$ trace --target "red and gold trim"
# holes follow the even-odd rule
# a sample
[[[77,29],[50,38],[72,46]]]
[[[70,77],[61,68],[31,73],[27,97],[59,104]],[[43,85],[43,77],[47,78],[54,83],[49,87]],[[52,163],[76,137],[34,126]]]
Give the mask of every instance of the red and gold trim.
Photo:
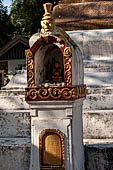
[[[31,50],[29,49],[25,51],[26,56],[27,60],[27,77],[28,87],[34,87],[35,86],[34,73],[34,57]]]
[[[38,37],[37,40],[30,49],[32,52],[34,56],[36,52],[41,46],[44,46],[48,44],[52,44],[56,42],[57,42],[57,38],[56,38],[53,36],[47,36],[45,37]]]
[[[25,95],[26,93],[25,97],[26,101],[35,101],[52,100],[74,100],[86,97],[86,86],[84,85],[78,85],[80,86],[68,87],[44,87],[30,88],[26,88],[25,91]]]
[[[64,59],[65,63],[64,65],[65,73],[65,85],[68,86],[72,86],[72,55],[71,48],[70,47],[66,47],[64,50],[64,57],[65,61]]]
[[[35,67],[34,58],[35,54],[38,49],[42,46],[44,46],[48,44],[59,43],[61,52],[63,53],[64,67],[64,80],[65,86],[72,86],[72,55],[71,48],[67,46],[66,45],[63,40],[61,40],[58,42],[57,38],[53,36],[48,36],[44,37],[38,37],[37,40],[30,49],[26,50],[27,64],[27,75],[28,87],[35,87],[35,80],[34,65]]]

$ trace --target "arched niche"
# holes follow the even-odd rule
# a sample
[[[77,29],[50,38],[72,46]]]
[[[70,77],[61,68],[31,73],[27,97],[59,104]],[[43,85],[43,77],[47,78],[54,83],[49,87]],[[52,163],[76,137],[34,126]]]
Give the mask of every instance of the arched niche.
[[[41,85],[45,83],[49,83],[51,84],[64,82],[64,66],[63,55],[60,49],[57,45],[53,44],[47,44],[49,45],[41,46],[36,53],[34,58],[35,64],[35,85]]]
[[[49,169],[53,169],[55,168],[56,170],[60,169],[64,169],[64,138],[62,134],[60,133],[62,132],[57,131],[54,129],[47,129],[45,130],[40,133],[39,140],[40,159],[40,168],[41,170],[45,169],[45,168],[49,170]]]

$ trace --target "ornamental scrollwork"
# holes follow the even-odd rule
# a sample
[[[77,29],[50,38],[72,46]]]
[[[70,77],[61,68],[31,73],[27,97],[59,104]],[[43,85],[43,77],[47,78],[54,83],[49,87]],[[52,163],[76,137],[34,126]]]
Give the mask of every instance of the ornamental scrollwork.
[[[33,57],[32,53],[30,49],[26,49],[28,50],[25,50],[25,54],[27,58],[32,58]]]
[[[27,60],[27,75],[28,83],[28,87],[33,87],[35,83],[34,78],[34,64],[33,55],[30,49],[27,49],[25,52]]]
[[[49,88],[50,89],[46,88],[39,88],[39,91],[38,89],[37,94],[40,98],[41,99],[48,99],[49,98],[51,93],[51,89]]]
[[[74,100],[85,97],[86,95],[86,86],[84,85],[80,85],[82,86],[68,87],[45,87],[41,88],[43,87],[31,88],[26,88],[26,99],[27,101],[36,100]]]
[[[72,56],[71,48],[70,47],[66,47],[64,50],[65,64],[64,66],[65,70],[65,85],[67,86],[71,86],[72,84],[72,61],[71,54]]]
[[[64,50],[64,56],[68,56],[67,57],[71,56],[72,52],[70,47],[66,47]]]

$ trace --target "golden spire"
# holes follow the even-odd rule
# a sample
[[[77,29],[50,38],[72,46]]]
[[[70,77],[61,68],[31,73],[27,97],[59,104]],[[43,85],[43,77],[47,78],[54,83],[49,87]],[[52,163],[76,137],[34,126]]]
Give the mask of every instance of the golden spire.
[[[50,3],[45,3],[43,6],[45,11],[45,15],[44,13],[41,23],[42,29],[41,28],[41,33],[47,32],[51,32],[53,28],[54,24],[54,18],[53,20],[52,9],[51,11],[52,7],[52,4]]]

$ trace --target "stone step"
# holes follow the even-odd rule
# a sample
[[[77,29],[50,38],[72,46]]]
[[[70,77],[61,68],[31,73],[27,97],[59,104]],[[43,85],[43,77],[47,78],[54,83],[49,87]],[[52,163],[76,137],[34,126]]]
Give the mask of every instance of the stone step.
[[[94,140],[98,139],[103,140],[101,139],[105,140],[110,139],[108,140],[113,140],[113,110],[93,110],[89,111],[83,110],[83,132],[84,140],[87,139],[93,139],[91,140],[96,139]]]
[[[108,67],[98,67],[96,68],[84,68],[84,72],[86,73],[89,72],[87,73],[92,72],[92,73],[95,72],[113,72],[113,66],[112,68]]]
[[[84,104],[83,106],[84,110],[99,110],[103,109],[102,110],[106,109],[110,110],[108,109],[113,109],[113,85],[103,86],[98,86],[92,85],[94,86],[87,86],[87,90],[86,101],[85,99]]]
[[[30,136],[31,131],[30,124],[30,110],[7,110],[9,109],[8,107],[6,111],[6,109],[3,110],[2,108],[0,111],[0,139],[3,138],[12,138],[16,137],[18,138],[22,137],[26,137]]]
[[[84,60],[84,71],[87,72],[113,72],[113,60]]]
[[[85,72],[84,75],[84,81],[87,86],[92,86],[97,85],[95,86],[104,85],[108,85],[113,84],[113,72]]]
[[[113,67],[113,60],[111,59],[107,59],[109,58],[103,59],[104,58],[98,59],[99,58],[95,59],[83,60],[83,61],[85,68],[92,68],[105,67]],[[102,55],[102,57],[103,57],[103,56]]]
[[[92,86],[87,86],[87,96],[85,101],[84,102],[84,109],[88,110],[89,109],[96,109],[109,108],[109,105],[111,109],[112,108],[113,92],[113,84],[110,85],[102,86],[103,85],[99,86],[94,85]],[[2,109],[6,109],[6,104],[8,109],[28,109],[29,107],[25,100],[25,92],[21,90],[20,91],[18,90],[10,91],[12,90],[1,90],[0,93],[0,108]]]
[[[7,90],[0,90],[0,96],[10,97],[11,96],[25,96],[25,89],[18,89],[14,88],[16,89],[11,90],[13,89]]]
[[[113,95],[109,95],[97,94],[90,94],[92,95],[87,95],[86,98],[85,102],[84,100],[84,105],[83,106],[84,110],[100,110],[109,109],[107,110],[112,109],[113,109]]]
[[[113,84],[109,85],[104,86],[106,85],[102,86],[87,86],[87,95],[100,94],[106,95],[110,95],[113,94]]]
[[[0,147],[31,147],[31,138],[25,137],[27,138],[23,137],[25,138],[0,138]]]
[[[29,105],[28,104],[25,100],[25,97],[22,95],[18,96],[20,95],[15,96],[17,95],[13,96],[14,95],[10,96],[0,96],[0,109],[5,109],[6,111],[6,108],[10,110],[11,110],[15,109],[13,110],[18,109],[29,109]]]
[[[0,146],[0,170],[27,170],[29,169],[30,159],[30,153],[31,147],[30,149],[29,145],[23,144],[25,145],[21,145],[17,143],[17,147],[16,145],[10,146],[12,145],[6,146]]]
[[[103,148],[105,144],[107,148],[108,147],[109,149],[109,147],[113,147],[113,139],[83,139],[83,144],[91,147],[93,144],[93,148],[95,146],[96,148],[98,144],[98,148],[100,146],[102,148]]]

